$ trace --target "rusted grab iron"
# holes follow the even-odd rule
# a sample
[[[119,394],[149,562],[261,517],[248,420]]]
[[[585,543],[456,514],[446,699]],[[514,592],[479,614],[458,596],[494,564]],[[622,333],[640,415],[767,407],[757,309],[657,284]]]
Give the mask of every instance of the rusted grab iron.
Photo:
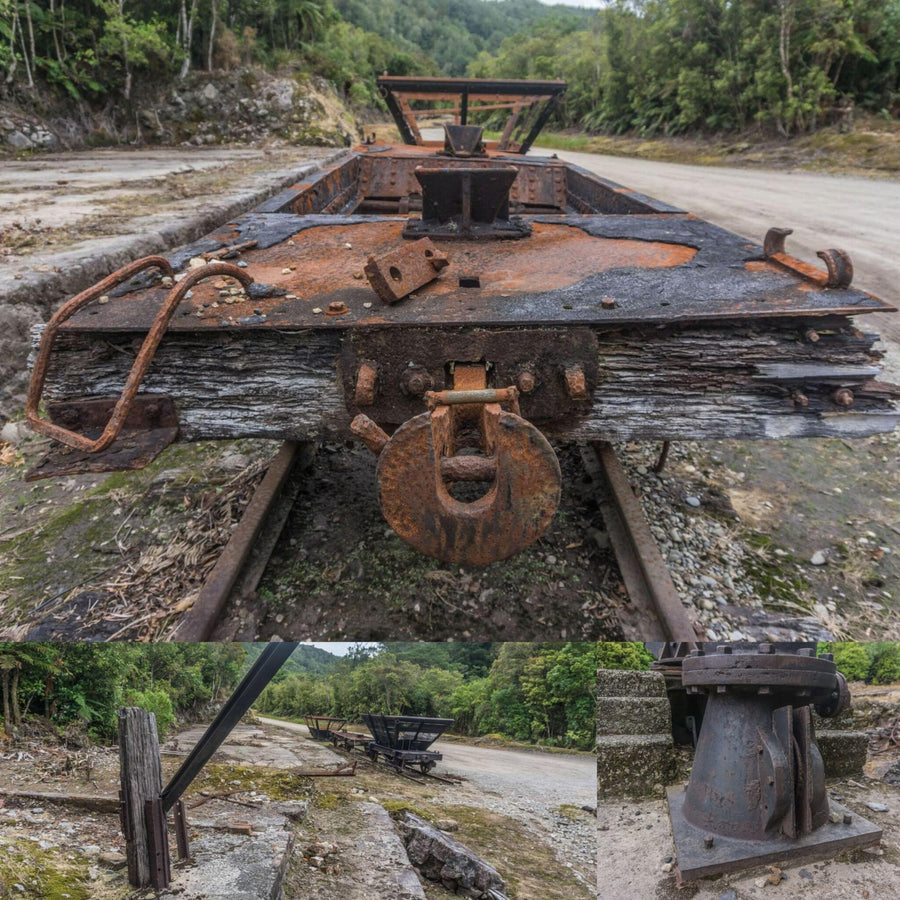
[[[387,521],[402,539],[425,554],[441,560],[466,565],[484,565],[510,557],[540,538],[550,523],[558,505],[561,488],[561,471],[554,451],[542,433],[519,414],[517,388],[487,389],[485,367],[456,365],[453,390],[425,393],[430,410],[403,423],[390,438],[366,416],[357,416],[350,428],[379,458],[377,473],[381,506]],[[454,482],[478,483],[487,488],[480,496],[460,500],[452,492]],[[501,409],[505,402],[512,411]]]
[[[40,418],[40,405],[54,342],[60,326],[78,311],[143,270],[156,267],[169,277],[174,277],[173,269],[164,257],[150,256],[130,263],[65,303],[50,319],[42,335],[26,402],[26,417],[34,430],[75,449],[95,454],[109,447],[117,438],[128,418],[134,400],[172,317],[190,288],[202,280],[214,276],[229,276],[235,278],[246,288],[253,283],[253,278],[242,269],[228,263],[212,262],[193,270],[170,290],[147,333],[108,421],[99,437],[92,439]]]
[[[785,252],[785,238],[794,232],[788,228],[773,227],[768,230],[764,240],[764,254],[767,259],[771,259],[783,267],[821,286],[829,288],[848,288],[852,282],[854,270],[849,254],[843,250],[835,248],[817,251],[817,256],[826,263],[827,274]]]
[[[845,678],[837,671],[830,656],[814,657],[812,648],[793,653],[776,653],[772,644],[761,644],[745,653],[725,644],[712,653],[697,649],[682,664],[682,682],[689,694],[706,694],[707,701],[688,787],[670,789],[669,804],[681,878],[688,879],[741,868],[819,847],[819,854],[872,841],[872,827],[863,820],[830,815],[838,808],[828,800],[823,760],[815,741],[811,704],[822,717],[838,716],[850,703]]]

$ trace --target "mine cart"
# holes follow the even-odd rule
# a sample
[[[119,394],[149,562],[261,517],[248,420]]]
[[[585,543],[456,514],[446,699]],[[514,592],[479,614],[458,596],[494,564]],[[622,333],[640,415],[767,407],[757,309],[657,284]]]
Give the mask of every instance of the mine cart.
[[[346,718],[327,716],[305,715],[304,721],[313,739],[319,741],[331,741],[333,736],[334,732],[339,731],[346,723]]]
[[[256,437],[298,442],[357,439],[377,454],[377,489],[385,518],[399,536],[423,553],[455,564],[484,565],[520,552],[545,532],[559,503],[562,473],[551,441],[754,439],[865,436],[895,428],[897,388],[878,382],[876,335],[860,330],[849,317],[893,308],[852,284],[853,266],[844,251],[821,250],[822,270],[791,256],[787,228],[772,227],[759,244],[553,157],[524,155],[564,91],[563,83],[384,77],[379,85],[406,143],[366,142],[336,163],[169,256],[138,260],[63,306],[43,331],[26,412],[34,428],[60,442],[29,477],[141,467],[174,440]],[[440,103],[449,118],[442,141],[426,142],[417,123],[427,102]],[[500,108],[512,112],[498,142],[488,142],[475,120]]]
[[[399,769],[418,765],[423,774],[427,774],[442,758],[441,752],[427,750],[431,744],[455,724],[453,719],[364,714],[363,718],[372,735],[372,740],[365,745],[367,755],[375,762],[381,757],[389,764]]]
[[[372,737],[370,734],[345,730],[334,730],[331,734],[331,741],[336,748],[342,749],[353,752],[357,750],[364,751],[366,744],[372,741]]]

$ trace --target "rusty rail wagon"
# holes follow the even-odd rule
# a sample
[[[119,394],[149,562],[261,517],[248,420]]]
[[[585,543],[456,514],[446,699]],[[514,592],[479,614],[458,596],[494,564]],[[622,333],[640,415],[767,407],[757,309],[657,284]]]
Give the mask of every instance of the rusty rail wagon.
[[[363,721],[372,734],[372,740],[365,744],[365,753],[376,763],[381,756],[390,765],[400,770],[415,766],[424,774],[428,774],[443,757],[440,752],[428,749],[443,733],[453,726],[454,719],[408,716],[396,716],[376,714],[363,714]]]
[[[346,722],[346,718],[323,715],[310,715],[304,715],[304,723],[309,731],[310,735],[314,740],[321,741],[332,741],[334,734],[342,729]]]
[[[29,477],[141,467],[174,440],[256,437],[296,442],[360,439],[378,456],[377,489],[386,521],[411,546],[442,561],[478,566],[509,557],[538,539],[551,522],[560,497],[561,469],[549,440],[594,442],[868,436],[896,427],[898,388],[879,382],[877,335],[861,331],[850,317],[894,308],[852,285],[853,268],[846,252],[824,249],[822,270],[790,255],[787,228],[772,227],[759,244],[556,158],[525,155],[564,90],[564,83],[384,77],[379,83],[405,144],[369,140],[338,162],[167,257],[140,259],[65,304],[42,332],[26,413],[34,428],[60,442]],[[440,142],[424,141],[417,122],[427,101],[439,102],[453,119]],[[498,142],[488,142],[472,117],[503,107],[513,114]]]

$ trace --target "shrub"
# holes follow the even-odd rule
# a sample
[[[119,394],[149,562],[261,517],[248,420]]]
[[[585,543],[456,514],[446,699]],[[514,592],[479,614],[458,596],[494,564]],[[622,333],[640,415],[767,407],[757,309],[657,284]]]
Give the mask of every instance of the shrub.
[[[151,689],[144,691],[132,691],[127,694],[125,702],[127,706],[139,707],[154,714],[156,719],[158,736],[162,738],[166,735],[174,723],[175,717],[172,701],[167,691],[160,689]]]
[[[599,642],[599,668],[610,669],[627,669],[648,670],[654,658],[640,642]]]
[[[831,646],[834,657],[834,661],[839,671],[850,681],[866,681],[870,675],[871,661],[863,645],[858,643],[836,643]]]
[[[873,662],[871,672],[871,679],[873,684],[885,684],[900,681],[900,644],[890,644],[878,652]]]

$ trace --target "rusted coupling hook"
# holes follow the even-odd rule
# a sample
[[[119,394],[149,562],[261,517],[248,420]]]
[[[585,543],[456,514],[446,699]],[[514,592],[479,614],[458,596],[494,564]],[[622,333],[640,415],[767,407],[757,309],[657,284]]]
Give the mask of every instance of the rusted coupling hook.
[[[389,524],[401,538],[425,554],[444,561],[467,565],[484,565],[513,555],[537,540],[547,528],[559,503],[561,476],[558,461],[550,444],[537,428],[518,414],[518,390],[514,387],[495,389],[486,388],[484,366],[456,365],[454,390],[426,393],[425,398],[430,411],[411,418],[389,436],[365,415],[355,417],[350,430],[379,456],[377,475],[382,510]],[[485,483],[486,492],[471,500],[456,499],[447,485],[455,482]],[[477,435],[480,453],[468,453],[473,430]],[[513,411],[502,410],[501,403],[509,406]]]
[[[42,335],[26,402],[26,417],[34,430],[78,450],[95,453],[108,448],[119,434],[129,414],[133,401],[171,319],[177,307],[189,289],[202,280],[214,276],[230,276],[236,279],[246,288],[253,282],[252,276],[236,266],[221,262],[213,262],[193,270],[169,292],[146,336],[129,373],[122,392],[102,433],[95,441],[40,418],[39,408],[54,342],[61,325],[81,309],[96,299],[145,269],[156,267],[169,277],[174,277],[173,269],[165,257],[151,256],[130,263],[65,303],[49,320]]]

